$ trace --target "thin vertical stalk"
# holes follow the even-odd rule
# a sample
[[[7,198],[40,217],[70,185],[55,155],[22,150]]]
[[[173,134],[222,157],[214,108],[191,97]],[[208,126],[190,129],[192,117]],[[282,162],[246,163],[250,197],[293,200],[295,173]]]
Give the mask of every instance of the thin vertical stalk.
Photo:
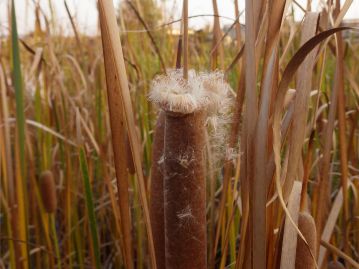
[[[188,0],[184,0],[183,3],[183,47],[183,75],[184,79],[188,79]]]
[[[4,71],[0,63],[0,84],[1,96],[2,116],[4,123],[3,132],[4,130],[4,142],[5,158],[6,166],[3,170],[4,176],[7,182],[7,189],[3,191],[7,197],[7,201],[9,205],[14,205],[16,201],[15,183],[13,169],[13,158],[11,150],[11,142],[10,127],[8,122],[9,114],[8,99],[6,95],[6,80]],[[9,211],[9,216],[8,227],[9,235],[13,236],[17,238],[18,217],[16,216],[17,212],[16,208],[11,207]],[[11,266],[15,268],[19,268],[16,264],[18,259],[16,259],[20,254],[19,245],[13,241],[9,241],[9,250],[10,254]]]
[[[251,190],[249,195],[250,207],[250,212],[254,212],[253,204],[255,198],[253,194],[253,181],[252,183],[254,169],[253,164],[254,158],[253,143],[253,139],[255,131],[255,125],[257,121],[258,114],[257,79],[255,42],[257,34],[258,18],[256,15],[259,15],[258,8],[259,1],[246,0],[246,4],[245,21],[246,21],[245,36],[246,43],[245,50],[246,67],[245,80],[246,89],[245,100],[246,106],[244,123],[246,132],[244,143],[246,143],[246,162],[247,170],[246,178],[251,182],[250,187]],[[262,239],[258,238],[255,234],[257,230],[255,226],[251,230],[251,237],[252,245],[248,246],[251,250],[251,259],[250,263],[252,268],[257,269],[265,268],[266,257],[265,247],[262,243]],[[253,220],[253,216],[251,213],[249,221],[249,226],[256,225],[264,225],[261,223],[257,223]]]
[[[165,74],[166,72],[166,66],[163,59],[161,52],[147,24],[144,20],[139,12],[131,1],[126,1],[134,12],[136,16],[139,20],[146,30],[146,32],[150,39],[155,51],[158,56],[162,70]]]
[[[83,50],[82,52],[83,47],[81,43],[80,39],[75,22],[72,15],[70,11],[66,0],[64,0],[64,4],[66,12],[69,18],[71,25],[72,28],[74,33],[77,45],[80,51],[80,54],[83,55]]]
[[[221,39],[221,35],[222,35],[220,26],[219,13],[218,9],[217,0],[212,0],[214,19],[213,34],[212,49],[213,53],[211,55],[211,69],[214,70],[219,66],[223,71],[224,67],[224,56],[223,45],[224,44],[220,43]],[[219,64],[218,61],[218,57],[219,59]]]
[[[344,73],[344,49],[343,38],[342,33],[337,33],[336,36],[337,45],[336,56],[337,58],[336,67],[338,70],[337,76],[338,98],[338,110],[339,140],[339,147],[341,179],[341,183],[343,191],[343,220],[342,225],[344,240],[344,252],[349,255],[350,253],[348,226],[349,217],[349,213],[348,180],[348,165],[347,144],[346,131],[345,98]],[[336,13],[340,13],[340,0],[337,0],[335,9]]]

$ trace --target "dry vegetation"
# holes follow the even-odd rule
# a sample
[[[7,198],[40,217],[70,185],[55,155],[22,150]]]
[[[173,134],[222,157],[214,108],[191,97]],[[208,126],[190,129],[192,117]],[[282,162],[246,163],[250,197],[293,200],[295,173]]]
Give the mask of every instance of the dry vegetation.
[[[321,12],[311,12],[310,5],[300,8],[306,13],[302,21],[295,23],[291,11],[296,2],[281,0],[246,0],[244,16],[244,1],[233,0],[234,17],[246,16],[246,26],[234,21],[229,32],[222,31],[216,0],[207,2],[213,5],[213,27],[188,34],[188,1],[184,0],[182,21],[173,22],[181,25],[183,36],[170,34],[173,23],[162,22],[160,0],[123,1],[116,18],[112,0],[99,0],[99,36],[89,37],[78,32],[76,19],[64,1],[74,34],[71,38],[60,34],[55,13],[45,14],[36,0],[31,3],[35,17],[35,30],[30,36],[18,37],[15,16],[16,8],[9,0],[8,20],[11,27],[0,42],[0,268],[160,268],[202,269],[207,268],[303,269],[359,268],[359,57],[358,29],[343,26],[342,20],[352,1],[324,1]]]

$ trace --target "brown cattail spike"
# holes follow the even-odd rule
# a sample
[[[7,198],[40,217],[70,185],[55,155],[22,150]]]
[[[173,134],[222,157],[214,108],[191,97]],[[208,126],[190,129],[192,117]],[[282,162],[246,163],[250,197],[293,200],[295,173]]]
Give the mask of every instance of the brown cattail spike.
[[[202,269],[206,268],[206,212],[205,208],[206,204],[205,199],[206,195],[203,151],[205,147],[204,143],[205,139],[204,134],[205,117],[203,111],[187,114],[174,114],[166,111],[165,140],[165,157],[164,161],[165,171],[164,190],[165,188],[165,223],[166,245],[166,262],[167,268],[195,268]]]
[[[202,73],[198,74],[192,70],[189,73],[188,80],[184,79],[181,71],[167,71],[167,75],[158,77],[153,81],[150,99],[161,107],[165,116],[164,147],[164,175],[163,188],[164,192],[165,254],[165,267],[173,269],[193,268],[200,269],[207,268],[206,259],[207,246],[206,237],[206,192],[204,152],[206,148],[205,141],[205,132],[206,124],[212,121],[213,129],[218,130],[218,117],[214,121],[212,117],[217,114],[227,105],[228,86],[223,80],[223,74],[215,73]]]
[[[304,241],[298,236],[297,250],[296,254],[295,269],[315,269],[316,267],[315,261],[312,255],[315,255],[316,251],[316,228],[315,223],[313,217],[309,213],[305,212],[301,212],[299,215],[298,226],[303,235],[307,241],[308,245],[306,245]]]
[[[42,172],[40,176],[40,187],[41,195],[44,207],[47,213],[52,214],[50,213],[55,213],[57,208],[57,201],[56,186],[52,171],[47,170],[47,171]]]
[[[156,257],[157,269],[165,269],[165,247],[164,224],[164,200],[163,177],[163,154],[164,136],[165,118],[165,114],[162,110],[158,115],[157,123],[155,128],[152,152],[151,180],[150,199],[150,215],[155,251]]]

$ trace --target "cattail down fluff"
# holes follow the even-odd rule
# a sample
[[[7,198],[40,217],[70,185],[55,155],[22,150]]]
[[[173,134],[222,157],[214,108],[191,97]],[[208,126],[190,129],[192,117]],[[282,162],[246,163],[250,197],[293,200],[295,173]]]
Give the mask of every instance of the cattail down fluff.
[[[209,72],[197,72],[189,69],[188,80],[183,80],[182,68],[175,70],[169,70],[166,75],[159,75],[153,81],[151,87],[151,91],[149,95],[149,100],[156,104],[164,110],[176,113],[187,114],[202,110],[206,112],[205,121],[209,136],[209,146],[211,150],[214,163],[218,163],[223,158],[232,157],[238,153],[236,149],[228,149],[226,144],[228,133],[228,128],[230,121],[233,104],[233,97],[229,84],[225,81],[223,73],[219,71]]]

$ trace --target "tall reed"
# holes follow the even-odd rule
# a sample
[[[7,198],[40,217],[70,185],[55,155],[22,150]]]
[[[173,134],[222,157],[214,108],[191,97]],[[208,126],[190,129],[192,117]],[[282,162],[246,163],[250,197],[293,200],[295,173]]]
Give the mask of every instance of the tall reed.
[[[222,1],[208,0],[205,4],[213,7],[213,14],[196,14],[195,2],[184,1],[182,20],[163,1],[147,0],[122,1],[117,9],[110,0],[98,0],[100,23],[97,35],[87,36],[79,23],[79,12],[70,0],[63,3],[67,13],[69,30],[65,28],[53,2],[49,1],[50,13],[42,1],[24,1],[29,17],[34,17],[34,33],[20,35],[25,18],[18,13],[12,0],[8,0],[8,27],[0,27],[0,267],[21,269],[30,268],[161,268],[276,269],[315,268],[314,260],[320,268],[358,268],[359,224],[357,217],[359,208],[358,153],[358,118],[359,75],[357,30],[344,26],[343,19],[352,1],[322,1],[320,6],[309,0],[306,7],[299,1],[272,0],[234,1],[232,21],[221,14]],[[205,16],[211,24],[198,31],[190,28]],[[228,96],[236,100],[230,111],[223,111]],[[148,94],[157,107],[148,102]],[[318,238],[313,246],[315,230]],[[177,27],[183,29],[177,37]],[[201,71],[221,69],[211,73]],[[165,69],[175,65],[177,70]],[[81,144],[77,138],[82,131]]]

